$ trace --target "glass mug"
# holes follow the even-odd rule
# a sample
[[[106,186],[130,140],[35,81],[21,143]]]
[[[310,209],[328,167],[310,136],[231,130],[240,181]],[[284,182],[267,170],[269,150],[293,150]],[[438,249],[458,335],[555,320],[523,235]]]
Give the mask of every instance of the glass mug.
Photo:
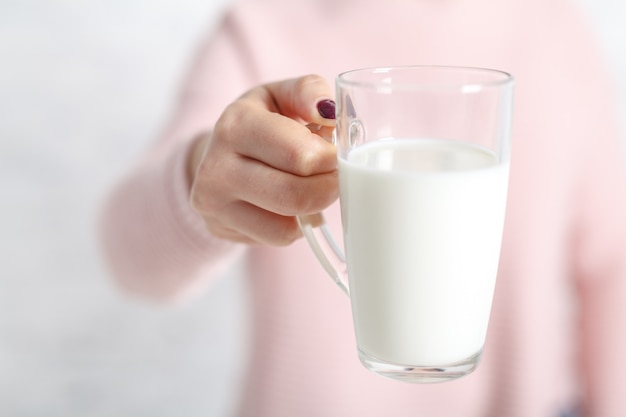
[[[513,85],[513,77],[503,71],[475,68],[424,66],[359,69],[342,73],[336,78],[337,124],[332,140],[337,147],[341,214],[345,255],[334,239],[321,213],[298,217],[300,228],[320,263],[350,299],[359,358],[365,367],[376,374],[403,381],[420,383],[441,382],[469,374],[477,367],[484,346],[498,267],[508,186]]]

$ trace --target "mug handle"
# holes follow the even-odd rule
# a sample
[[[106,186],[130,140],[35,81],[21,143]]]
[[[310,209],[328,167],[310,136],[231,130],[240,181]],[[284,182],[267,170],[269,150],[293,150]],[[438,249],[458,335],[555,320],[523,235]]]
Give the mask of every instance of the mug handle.
[[[347,296],[349,294],[349,289],[347,271],[347,266],[344,253],[335,240],[326,222],[322,213],[318,213],[310,215],[305,215],[297,216],[297,221],[301,231],[318,260],[333,280]]]

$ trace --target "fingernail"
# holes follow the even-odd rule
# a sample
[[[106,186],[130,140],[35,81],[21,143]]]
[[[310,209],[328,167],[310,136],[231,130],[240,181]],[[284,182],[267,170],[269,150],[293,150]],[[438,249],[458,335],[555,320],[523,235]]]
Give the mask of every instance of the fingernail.
[[[335,119],[335,102],[330,99],[326,99],[318,102],[317,107],[319,113],[323,118],[328,119]]]

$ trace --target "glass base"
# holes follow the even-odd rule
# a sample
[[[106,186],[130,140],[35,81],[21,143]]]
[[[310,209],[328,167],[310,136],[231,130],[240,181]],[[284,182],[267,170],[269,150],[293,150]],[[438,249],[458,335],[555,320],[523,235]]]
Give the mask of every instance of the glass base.
[[[366,354],[359,349],[359,357],[361,362],[367,369],[376,374],[392,379],[404,382],[428,384],[444,382],[460,378],[473,372],[478,365],[482,354],[482,350],[475,354],[465,360],[449,364],[438,366],[421,366],[392,364],[383,362]]]

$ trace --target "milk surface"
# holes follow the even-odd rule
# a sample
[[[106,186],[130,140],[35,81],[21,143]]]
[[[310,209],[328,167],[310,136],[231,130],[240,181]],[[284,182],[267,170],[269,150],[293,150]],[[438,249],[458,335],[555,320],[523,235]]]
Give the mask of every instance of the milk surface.
[[[460,361],[480,352],[484,343],[497,271],[504,218],[509,163],[498,164],[495,155],[487,149],[457,142],[421,139],[379,140],[353,150],[346,160],[339,158],[339,169],[342,217],[353,315],[358,346],[362,353],[378,360],[401,365],[440,366]]]

